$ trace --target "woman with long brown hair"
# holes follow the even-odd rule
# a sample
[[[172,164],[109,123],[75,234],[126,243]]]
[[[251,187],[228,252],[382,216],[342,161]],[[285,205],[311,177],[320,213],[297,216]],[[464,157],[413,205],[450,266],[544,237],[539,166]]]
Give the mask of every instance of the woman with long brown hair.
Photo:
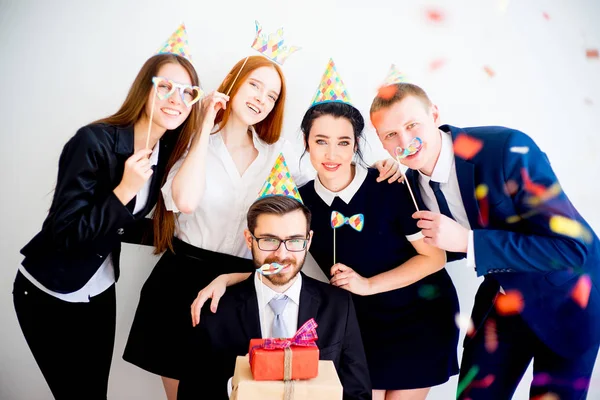
[[[41,230],[21,251],[25,257],[15,279],[13,294],[16,313],[25,338],[53,394],[56,399],[106,399],[109,373],[114,345],[116,318],[115,284],[119,276],[119,257],[122,240],[141,244],[148,220],[144,218],[156,204],[168,161],[174,149],[185,148],[198,126],[199,106],[194,104],[200,98],[199,79],[192,64],[184,57],[169,53],[155,55],[147,60],[135,79],[121,108],[113,115],[82,127],[65,145],[59,160],[58,177],[51,207]]]

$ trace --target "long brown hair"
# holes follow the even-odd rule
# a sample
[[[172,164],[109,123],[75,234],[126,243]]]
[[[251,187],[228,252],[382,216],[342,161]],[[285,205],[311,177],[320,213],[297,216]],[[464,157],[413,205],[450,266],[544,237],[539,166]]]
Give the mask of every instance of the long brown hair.
[[[280,138],[283,124],[284,108],[286,93],[286,86],[283,73],[279,66],[262,56],[249,56],[245,64],[243,59],[236,63],[217,89],[218,92],[225,93],[230,90],[230,101],[235,97],[240,87],[244,83],[251,72],[262,67],[270,67],[276,69],[281,81],[281,90],[274,108],[264,120],[254,125],[255,130],[260,139],[269,144],[275,143]],[[159,254],[168,249],[174,251],[172,241],[175,231],[175,221],[173,212],[167,211],[162,196],[160,196],[153,217],[154,221],[154,254]],[[167,172],[173,165],[183,155],[188,143],[179,142],[170,159]],[[215,119],[215,124],[219,124],[221,130],[226,125],[231,113],[231,106],[224,110],[220,110]],[[231,89],[231,84],[236,75],[237,77]]]
[[[180,65],[188,72],[193,86],[200,86],[199,78],[193,65],[185,58],[172,54],[158,54],[148,59],[142,67],[134,81],[122,106],[116,113],[106,118],[96,121],[96,123],[104,123],[119,126],[127,126],[138,121],[143,115],[150,92],[153,88],[152,77],[157,75],[162,66],[171,63]],[[200,113],[199,102],[192,106],[190,114],[181,126],[177,128],[179,133],[171,155],[167,163],[166,170],[168,172],[185,151],[192,136],[198,130]],[[170,229],[174,230],[175,222],[173,213],[165,209],[163,197],[159,194],[153,219],[154,229]],[[168,174],[164,174],[160,187],[165,183]],[[156,245],[156,237],[154,240]]]

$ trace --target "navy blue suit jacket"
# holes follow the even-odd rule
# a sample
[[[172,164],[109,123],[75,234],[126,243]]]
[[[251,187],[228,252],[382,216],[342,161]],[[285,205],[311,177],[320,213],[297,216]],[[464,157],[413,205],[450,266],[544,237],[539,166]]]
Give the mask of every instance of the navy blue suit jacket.
[[[477,293],[472,315],[476,329],[480,328],[496,299],[500,285],[505,290],[518,290],[524,298],[523,319],[545,344],[555,352],[564,356],[576,356],[600,342],[600,295],[598,291],[600,260],[600,241],[589,226],[562,191],[555,197],[538,205],[531,205],[532,195],[524,185],[527,173],[531,182],[548,187],[558,182],[547,157],[529,136],[519,131],[503,127],[487,127],[459,128],[443,124],[440,129],[451,134],[454,141],[458,135],[465,134],[483,142],[483,147],[476,155],[467,160],[455,155],[455,164],[461,195],[474,236],[476,274],[485,278]],[[556,232],[549,227],[552,216],[561,216],[580,223],[586,233],[580,237],[571,237]],[[570,295],[581,274],[590,275],[592,285],[587,306],[582,308]],[[410,170],[406,172],[420,204],[424,206],[418,186],[418,173]],[[476,200],[475,190],[481,183],[488,187],[487,198]],[[464,257],[463,253],[448,253],[449,262]],[[507,191],[507,182],[513,181],[514,190]],[[486,214],[484,201],[490,209]]]

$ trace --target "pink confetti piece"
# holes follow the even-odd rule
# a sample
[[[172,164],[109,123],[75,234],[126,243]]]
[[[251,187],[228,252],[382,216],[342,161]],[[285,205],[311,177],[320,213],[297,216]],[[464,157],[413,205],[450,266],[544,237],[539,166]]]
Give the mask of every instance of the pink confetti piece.
[[[484,66],[483,68],[487,75],[491,78],[493,78],[495,76],[495,72],[492,68],[488,66]]]
[[[436,23],[440,23],[444,21],[445,20],[445,16],[443,12],[438,9],[430,8],[426,10],[426,18],[430,21]]]
[[[572,291],[571,294],[572,299],[582,308],[585,309],[587,306],[589,300],[589,296],[591,291],[591,280],[588,274],[583,274],[579,279]]]
[[[446,60],[442,58],[438,58],[440,59],[436,59],[430,62],[429,67],[430,71],[432,72],[437,70],[441,68],[446,64]]]
[[[598,50],[599,49],[587,49],[586,52],[586,57],[589,59],[596,59],[600,58],[600,54]]]

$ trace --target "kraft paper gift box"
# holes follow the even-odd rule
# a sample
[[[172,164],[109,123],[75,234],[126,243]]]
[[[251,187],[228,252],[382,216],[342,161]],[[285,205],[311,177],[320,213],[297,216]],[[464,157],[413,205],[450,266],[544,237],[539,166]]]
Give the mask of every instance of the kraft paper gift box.
[[[311,379],[303,380],[281,381],[257,381],[253,379],[249,361],[249,356],[238,356],[236,362],[235,370],[232,382],[233,391],[229,400],[342,400],[343,394],[343,389],[332,361],[328,360],[318,360],[318,377]]]

